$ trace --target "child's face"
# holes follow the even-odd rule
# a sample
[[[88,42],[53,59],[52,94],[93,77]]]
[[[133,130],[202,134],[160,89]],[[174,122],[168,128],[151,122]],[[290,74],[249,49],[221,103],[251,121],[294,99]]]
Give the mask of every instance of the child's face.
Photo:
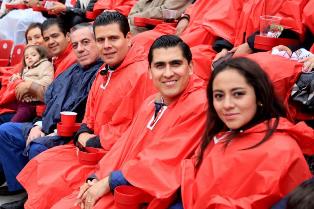
[[[32,67],[35,62],[39,61],[40,57],[39,53],[33,48],[35,47],[30,47],[25,50],[24,55],[25,63],[27,67]]]

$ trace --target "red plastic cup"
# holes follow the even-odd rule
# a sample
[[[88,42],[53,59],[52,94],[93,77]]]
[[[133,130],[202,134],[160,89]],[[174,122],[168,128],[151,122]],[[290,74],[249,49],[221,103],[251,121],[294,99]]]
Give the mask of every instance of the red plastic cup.
[[[75,112],[68,111],[64,111],[60,113],[61,115],[61,121],[64,126],[74,126],[74,125],[76,121],[77,113]]]
[[[140,203],[142,203],[143,191],[135,187],[126,185],[122,185],[115,188],[114,197],[115,203],[115,207],[118,209],[139,209],[140,207]]]

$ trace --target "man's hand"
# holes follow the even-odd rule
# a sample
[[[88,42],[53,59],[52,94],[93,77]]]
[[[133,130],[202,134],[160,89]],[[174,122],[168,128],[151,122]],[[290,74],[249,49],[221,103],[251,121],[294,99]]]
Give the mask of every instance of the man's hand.
[[[26,146],[32,141],[37,138],[45,136],[46,135],[42,132],[40,127],[38,126],[36,126],[32,128],[29,134],[26,142]]]
[[[248,43],[243,43],[245,44],[242,44],[235,48],[230,51],[231,52],[235,51],[234,52],[234,55],[233,56],[235,57],[243,55],[245,55],[253,53],[253,50],[249,47]]]
[[[15,91],[15,93],[17,100],[21,101],[26,93],[28,93],[29,90],[32,83],[31,81],[24,81],[20,83],[16,86]]]
[[[179,36],[183,33],[186,28],[188,27],[189,21],[187,18],[182,18],[178,23],[176,29],[176,35]]]
[[[223,49],[218,53],[216,55],[212,61],[212,63],[211,68],[213,72],[214,68],[213,63],[220,59],[220,58],[224,57],[228,54],[228,50],[224,48],[225,49]]]
[[[62,3],[57,1],[53,1],[53,5],[48,9],[48,13],[51,14],[57,15],[61,13],[61,12],[65,12],[66,10],[66,6]]]
[[[93,207],[99,199],[110,191],[109,182],[109,178],[107,177],[99,181],[95,180],[94,179],[92,183],[86,183],[91,185],[90,186],[85,184],[80,188],[80,192],[78,196],[79,202],[76,203],[77,206],[79,204],[82,209],[92,209]]]
[[[81,133],[78,138],[78,142],[84,147],[86,147],[86,142],[90,139],[96,136],[95,134],[83,133]]]
[[[277,45],[279,46],[273,47],[273,49],[277,49],[279,51],[285,51],[291,58],[292,53],[291,49],[286,46],[282,45]]]

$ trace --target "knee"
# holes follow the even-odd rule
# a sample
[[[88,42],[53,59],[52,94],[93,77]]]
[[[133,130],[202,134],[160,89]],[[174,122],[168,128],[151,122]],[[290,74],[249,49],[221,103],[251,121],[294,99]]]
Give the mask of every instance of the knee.
[[[12,128],[12,122],[6,122],[8,123],[4,123],[0,125],[0,135],[1,137],[4,133],[5,134],[9,133]]]
[[[30,144],[29,153],[29,160],[30,160],[42,152],[48,149],[47,148],[47,147],[41,144],[33,143]]]

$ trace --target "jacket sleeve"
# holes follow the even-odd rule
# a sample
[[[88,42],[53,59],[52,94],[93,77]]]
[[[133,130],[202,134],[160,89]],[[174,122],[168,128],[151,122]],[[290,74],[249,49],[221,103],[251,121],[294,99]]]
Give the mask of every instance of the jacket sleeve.
[[[176,19],[178,19],[181,15],[185,9],[191,2],[187,0],[181,0],[177,1],[171,0],[167,0],[161,5],[157,5],[155,6],[153,5],[146,8],[143,7],[142,10],[137,10],[137,13],[133,12],[132,13],[133,18],[132,19],[135,17],[141,17],[157,19],[163,19],[163,13],[162,11],[166,9],[175,10],[177,11],[175,18]]]

